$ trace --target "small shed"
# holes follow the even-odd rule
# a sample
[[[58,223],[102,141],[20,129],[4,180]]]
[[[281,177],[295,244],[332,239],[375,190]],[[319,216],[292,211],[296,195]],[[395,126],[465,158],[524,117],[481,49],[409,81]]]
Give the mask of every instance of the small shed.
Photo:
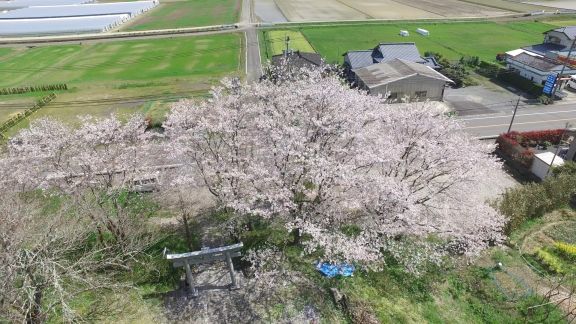
[[[420,28],[418,28],[416,29],[417,33],[418,33],[424,36],[429,36],[430,34],[430,32],[428,30]]]
[[[554,167],[560,166],[564,164],[564,159],[558,156],[551,152],[545,152],[543,153],[536,154],[531,168],[531,172],[541,180],[545,179],[548,175],[548,171],[551,165]]]
[[[409,36],[409,32],[406,30],[400,30],[400,36],[407,37]]]

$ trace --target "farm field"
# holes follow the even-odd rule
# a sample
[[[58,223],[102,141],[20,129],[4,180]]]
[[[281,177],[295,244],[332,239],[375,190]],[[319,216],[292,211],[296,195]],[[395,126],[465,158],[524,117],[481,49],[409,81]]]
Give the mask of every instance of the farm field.
[[[560,8],[565,9],[576,10],[576,3],[572,0],[548,0],[544,1],[530,1],[529,3],[537,5],[547,6]]]
[[[427,51],[439,52],[449,59],[457,60],[462,56],[478,56],[484,60],[491,61],[495,59],[496,54],[520,47],[541,42],[543,38],[542,33],[556,27],[545,23],[532,22],[497,23],[491,22],[435,23],[406,23],[399,23],[339,26],[327,27],[306,27],[299,29],[316,50],[327,59],[328,63],[342,63],[342,54],[350,50],[363,50],[370,49],[382,42],[415,42],[422,54]],[[420,35],[415,32],[416,28],[424,28],[430,31],[430,36],[426,37]],[[398,34],[401,29],[407,29],[410,33],[410,37],[403,37]]]
[[[273,31],[264,31],[260,34],[262,35],[261,40],[264,44],[263,48],[264,50],[264,57],[268,59],[275,55],[282,54],[285,49],[285,39],[288,35],[290,39],[289,45],[290,49],[305,52],[316,52],[315,50],[301,32],[290,30],[275,30]]]
[[[554,7],[547,7],[504,0],[444,0],[440,1],[434,0],[406,0],[402,1],[386,0],[320,0],[316,1],[296,0],[276,0],[277,5],[288,20],[294,22],[378,19],[391,19],[398,20],[440,18],[474,18],[506,16],[515,13],[547,10],[548,11],[555,11]]]
[[[497,8],[499,9],[516,12],[533,12],[545,10],[546,11],[552,11],[551,7],[546,7],[529,3],[506,0],[460,0],[464,2],[473,3],[489,7]]]
[[[48,46],[31,48],[14,48],[6,59],[0,62],[0,87],[10,87],[64,83],[68,84],[68,91],[61,92],[51,104],[35,113],[32,118],[50,116],[69,121],[75,120],[77,115],[89,114],[103,116],[113,113],[125,114],[137,112],[142,112],[155,121],[160,121],[170,104],[180,98],[206,94],[209,88],[221,78],[228,75],[240,75],[240,53],[241,38],[235,34],[213,36],[181,37],[166,39],[109,42],[93,44]],[[8,119],[10,115],[28,108],[33,104],[34,100],[30,100],[34,93],[27,96],[0,96],[0,121]],[[16,128],[26,127],[27,122],[22,122]]]
[[[193,27],[236,23],[237,22],[241,1],[239,0],[169,0],[162,1],[158,7],[145,14],[138,17],[133,21],[128,23],[120,29],[126,31],[165,29]]]

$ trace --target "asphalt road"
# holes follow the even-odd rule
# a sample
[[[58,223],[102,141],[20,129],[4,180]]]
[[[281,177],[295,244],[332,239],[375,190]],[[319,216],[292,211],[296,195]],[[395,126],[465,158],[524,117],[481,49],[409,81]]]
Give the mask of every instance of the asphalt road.
[[[247,79],[248,82],[253,82],[258,80],[262,74],[259,40],[258,31],[253,23],[253,15],[252,0],[243,0],[240,21],[239,25],[242,30],[244,30],[246,47],[245,51],[246,63],[245,67]]]
[[[522,131],[564,128],[567,122],[573,127],[576,126],[576,103],[567,103],[569,104],[556,103],[558,104],[547,106],[536,105],[532,106],[525,106],[519,109],[514,119],[513,125],[511,130]],[[507,131],[512,117],[513,112],[511,108],[508,113],[459,117],[465,124],[465,130],[471,134],[479,138],[488,137],[495,137]]]

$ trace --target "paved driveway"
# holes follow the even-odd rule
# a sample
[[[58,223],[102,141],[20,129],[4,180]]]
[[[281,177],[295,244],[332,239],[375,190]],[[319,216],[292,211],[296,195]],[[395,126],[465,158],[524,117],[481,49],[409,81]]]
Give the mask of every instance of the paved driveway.
[[[473,86],[456,89],[446,88],[444,100],[447,104],[456,111],[459,116],[479,115],[511,111],[518,100],[518,95],[510,91],[503,89],[491,89],[485,86],[480,85],[478,86]],[[521,98],[521,104],[526,102],[526,98]]]

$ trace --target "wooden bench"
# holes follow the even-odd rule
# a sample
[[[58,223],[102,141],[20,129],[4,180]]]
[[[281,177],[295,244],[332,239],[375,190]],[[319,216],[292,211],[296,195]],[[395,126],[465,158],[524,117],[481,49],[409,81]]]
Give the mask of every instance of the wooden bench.
[[[233,266],[232,262],[232,258],[241,256],[241,250],[243,246],[243,242],[231,245],[222,247],[205,249],[204,250],[178,254],[166,254],[166,259],[172,262],[174,267],[183,267],[186,272],[186,281],[193,297],[198,297],[198,289],[195,287],[191,269],[191,265],[221,261],[226,261],[229,269],[231,281],[230,289],[238,289],[239,287],[235,279]]]

